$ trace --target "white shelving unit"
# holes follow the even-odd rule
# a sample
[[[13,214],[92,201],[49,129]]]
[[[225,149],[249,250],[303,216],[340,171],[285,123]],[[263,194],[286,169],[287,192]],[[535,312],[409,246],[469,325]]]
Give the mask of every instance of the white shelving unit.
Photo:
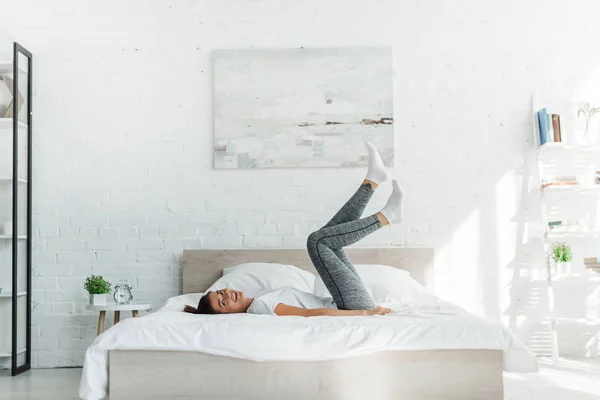
[[[593,186],[549,186],[539,190],[542,190],[549,194],[560,193],[576,193],[595,192],[600,194],[600,185]]]
[[[537,104],[537,96],[533,95],[532,100],[534,115],[533,127],[534,143],[536,147],[536,155],[539,184],[537,191],[540,196],[540,209],[543,233],[544,250],[547,255],[552,242],[566,242],[572,244],[581,243],[600,238],[600,230],[595,226],[584,228],[562,228],[556,231],[549,229],[548,222],[554,220],[564,220],[558,215],[549,216],[550,202],[555,199],[559,199],[575,204],[582,201],[593,201],[597,203],[600,192],[600,185],[595,185],[593,176],[589,176],[584,180],[580,179],[579,185],[545,186],[547,182],[545,178],[545,161],[554,160],[557,165],[568,160],[578,159],[578,167],[585,163],[581,160],[600,155],[600,144],[585,145],[559,142],[550,142],[540,146],[539,127],[537,113],[542,107]],[[555,310],[554,284],[568,278],[564,276],[553,276],[550,257],[546,256],[546,276],[551,334],[552,357],[554,365],[558,366],[560,362],[558,346],[557,323],[575,323],[600,326],[600,318],[570,318],[556,317]],[[572,175],[582,177],[585,173],[573,171]],[[589,224],[590,216],[581,216],[580,220],[587,219]],[[569,278],[584,278],[573,275]],[[595,171],[597,168],[589,168]],[[572,215],[570,209],[568,215]]]
[[[557,142],[549,142],[540,146],[538,150],[542,153],[547,153],[555,151],[568,151],[591,152],[595,152],[600,151],[600,145],[571,144],[567,143]]]

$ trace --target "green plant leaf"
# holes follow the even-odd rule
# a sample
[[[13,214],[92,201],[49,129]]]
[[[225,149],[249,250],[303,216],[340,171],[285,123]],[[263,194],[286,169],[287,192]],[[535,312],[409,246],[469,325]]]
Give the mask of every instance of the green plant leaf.
[[[83,287],[88,291],[89,294],[107,294],[111,292],[111,283],[107,281],[101,276],[93,275],[87,277]]]
[[[554,262],[570,262],[573,257],[572,250],[571,246],[567,243],[562,242],[558,242],[552,244],[550,251],[551,256]]]

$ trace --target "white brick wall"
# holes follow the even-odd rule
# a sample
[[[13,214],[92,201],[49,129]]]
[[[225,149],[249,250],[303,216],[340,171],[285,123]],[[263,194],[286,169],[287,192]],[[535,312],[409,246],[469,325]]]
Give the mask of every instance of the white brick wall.
[[[81,365],[85,349],[94,339],[97,316],[85,311],[86,294],[81,287],[87,273],[101,274],[113,281],[129,279],[137,300],[150,301],[155,308],[180,290],[179,258],[184,248],[303,247],[308,233],[327,221],[352,192],[365,173],[357,169],[317,170],[213,171],[211,153],[212,134],[210,52],[216,48],[388,45],[394,48],[397,165],[393,172],[407,189],[406,224],[381,230],[363,245],[422,245],[436,248],[436,290],[440,295],[476,313],[500,320],[510,301],[511,266],[532,256],[519,256],[514,216],[521,205],[520,167],[530,140],[530,94],[536,87],[546,88],[558,98],[568,98],[581,89],[600,63],[600,52],[595,50],[600,28],[597,20],[600,4],[592,0],[573,2],[565,0],[451,1],[274,0],[201,2],[190,0],[105,1],[101,2],[21,0],[1,9],[0,24],[35,54],[34,239],[34,365],[40,367]],[[384,204],[390,187],[382,187],[367,211],[374,212]]]

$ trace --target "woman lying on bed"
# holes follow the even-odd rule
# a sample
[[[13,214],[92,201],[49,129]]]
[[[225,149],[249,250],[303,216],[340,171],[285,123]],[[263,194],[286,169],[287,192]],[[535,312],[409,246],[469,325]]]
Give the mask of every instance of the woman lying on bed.
[[[314,316],[360,316],[390,313],[390,309],[376,306],[350,261],[344,253],[343,248],[357,242],[382,227],[402,220],[404,192],[395,179],[393,183],[393,191],[387,203],[381,211],[365,218],[360,218],[367,204],[377,187],[388,180],[390,176],[374,146],[367,141],[366,145],[369,152],[369,168],[365,179],[357,191],[325,226],[309,235],[307,243],[308,252],[317,271],[334,299],[320,297],[288,287],[274,290],[255,298],[245,297],[243,292],[230,289],[224,289],[205,294],[200,300],[197,308],[186,306],[184,311],[197,314],[249,313],[285,316],[289,315],[309,317]]]

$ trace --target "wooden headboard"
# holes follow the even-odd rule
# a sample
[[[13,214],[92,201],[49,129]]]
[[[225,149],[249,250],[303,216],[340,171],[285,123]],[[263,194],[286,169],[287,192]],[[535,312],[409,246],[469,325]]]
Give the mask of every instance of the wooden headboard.
[[[217,280],[222,276],[223,269],[238,264],[249,262],[257,262],[289,264],[316,274],[316,270],[311,262],[306,249],[274,249],[270,250],[183,250],[183,293],[203,293]],[[408,271],[413,278],[428,288],[432,289],[433,257],[433,248],[414,248],[404,247],[402,248],[353,248],[345,249],[346,254],[354,264],[384,264]]]

